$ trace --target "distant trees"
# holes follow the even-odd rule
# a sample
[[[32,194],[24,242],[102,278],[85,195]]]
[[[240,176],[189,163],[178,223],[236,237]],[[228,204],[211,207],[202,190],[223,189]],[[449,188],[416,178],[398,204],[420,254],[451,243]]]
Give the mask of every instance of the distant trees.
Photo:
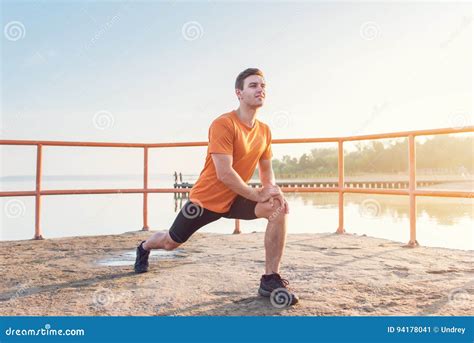
[[[437,173],[467,173],[472,174],[474,167],[473,155],[474,141],[472,136],[464,136],[458,137],[447,135],[438,135],[422,143],[416,142],[416,157],[417,169]],[[345,174],[352,175],[370,173],[403,173],[408,171],[408,143],[406,139],[387,142],[376,140],[366,143],[361,142],[356,144],[356,151],[345,152]],[[316,148],[298,158],[286,155],[279,159],[273,159],[272,163],[275,174],[279,178],[306,177],[324,177],[337,175],[337,148]],[[258,177],[258,173],[253,176]]]

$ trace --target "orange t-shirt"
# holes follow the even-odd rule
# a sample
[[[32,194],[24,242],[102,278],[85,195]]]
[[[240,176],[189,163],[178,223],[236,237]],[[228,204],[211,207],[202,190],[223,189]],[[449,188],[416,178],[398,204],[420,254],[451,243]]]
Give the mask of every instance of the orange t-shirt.
[[[220,116],[213,121],[209,129],[209,140],[206,159],[204,167],[198,179],[190,192],[189,197],[191,201],[195,200],[203,207],[211,211],[219,213],[225,213],[229,210],[237,194],[218,180],[214,164],[211,155],[213,153],[229,154],[233,156],[233,169],[237,172],[244,182],[248,182],[252,176],[260,159],[271,159],[272,155],[271,144],[271,132],[269,126],[255,119],[254,128],[250,128],[240,121],[240,120],[235,110]]]

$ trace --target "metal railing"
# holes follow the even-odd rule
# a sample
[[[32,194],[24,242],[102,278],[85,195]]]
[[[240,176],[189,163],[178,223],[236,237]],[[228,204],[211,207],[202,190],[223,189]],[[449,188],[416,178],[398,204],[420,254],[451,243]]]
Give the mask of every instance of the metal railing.
[[[51,195],[104,194],[125,193],[143,193],[143,230],[148,230],[148,193],[187,193],[191,189],[161,188],[148,188],[148,150],[154,148],[188,147],[207,146],[208,142],[155,143],[156,144],[81,142],[50,141],[13,140],[0,140],[0,145],[37,146],[36,165],[36,187],[34,191],[10,191],[0,192],[0,197],[35,196],[35,239],[43,239],[41,227],[41,197]],[[419,136],[462,133],[467,132],[474,132],[474,126],[459,128],[449,128],[354,136],[329,138],[312,138],[278,139],[273,140],[271,144],[324,143],[338,143],[338,187],[331,188],[321,187],[283,187],[282,192],[338,192],[339,223],[336,232],[341,234],[345,232],[344,223],[344,193],[355,193],[389,195],[405,195],[409,197],[410,238],[407,246],[413,247],[418,245],[416,237],[416,196],[472,198],[474,192],[434,190],[420,190],[416,188],[416,162],[415,137]],[[42,154],[44,146],[91,147],[132,148],[143,149],[143,189],[116,189],[42,190],[41,186],[42,172]],[[343,146],[344,142],[383,139],[389,138],[408,138],[409,174],[409,189],[366,189],[346,187],[344,175],[344,153]],[[235,220],[235,228],[239,229],[239,221]]]

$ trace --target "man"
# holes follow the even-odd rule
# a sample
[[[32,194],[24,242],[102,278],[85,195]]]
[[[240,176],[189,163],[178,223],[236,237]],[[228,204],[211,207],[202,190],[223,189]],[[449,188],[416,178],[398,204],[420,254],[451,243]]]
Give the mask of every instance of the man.
[[[177,216],[169,231],[156,233],[138,246],[134,272],[140,273],[148,271],[148,259],[151,249],[173,250],[188,240],[191,235],[200,228],[223,217],[248,220],[265,217],[268,221],[264,241],[266,262],[265,273],[261,278],[258,293],[263,296],[269,297],[275,289],[285,292],[288,304],[292,305],[298,303],[298,297],[287,289],[288,282],[279,275],[280,263],[284,249],[286,237],[287,215],[289,211],[288,204],[278,186],[276,186],[272,167],[271,132],[268,126],[256,119],[258,109],[263,106],[265,98],[265,82],[263,74],[259,69],[249,68],[239,74],[235,83],[235,92],[240,103],[238,109],[222,115],[214,120],[209,129],[209,143],[204,168],[190,192],[189,199]],[[262,188],[253,188],[247,185],[256,168],[258,162]]]

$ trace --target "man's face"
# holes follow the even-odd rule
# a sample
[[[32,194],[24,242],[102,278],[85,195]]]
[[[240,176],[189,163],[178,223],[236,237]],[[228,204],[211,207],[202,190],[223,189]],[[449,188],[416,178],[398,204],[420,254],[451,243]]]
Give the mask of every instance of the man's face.
[[[241,102],[245,103],[248,107],[255,107],[257,108],[263,106],[265,98],[265,82],[264,78],[258,75],[252,75],[247,77],[244,81],[243,90],[236,89],[236,93]]]

